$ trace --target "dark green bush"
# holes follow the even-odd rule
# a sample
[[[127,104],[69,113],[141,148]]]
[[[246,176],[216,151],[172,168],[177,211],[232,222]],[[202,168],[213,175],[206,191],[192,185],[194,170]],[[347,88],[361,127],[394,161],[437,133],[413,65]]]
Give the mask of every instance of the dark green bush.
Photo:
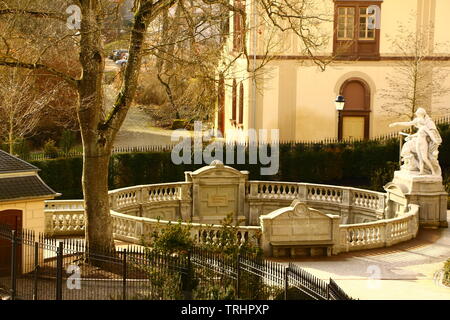
[[[383,187],[389,182],[392,181],[392,180],[394,176],[394,172],[399,169],[399,163],[397,162],[392,162],[388,161],[384,167],[379,168],[375,169],[375,170],[370,179],[370,188],[373,190],[380,191],[384,191]]]
[[[82,169],[82,158],[70,158],[66,159],[54,159],[42,161],[31,161],[31,163],[41,169],[39,174],[45,182],[57,192],[62,193],[61,199],[79,199],[83,198],[81,181]]]
[[[76,141],[76,136],[74,132],[69,130],[64,130],[62,133],[62,134],[61,138],[59,142],[59,146],[61,150],[64,154],[68,154],[75,145]]]
[[[171,129],[174,130],[181,129],[185,128],[188,122],[186,119],[174,119],[172,123]]]
[[[170,223],[164,227],[160,228],[156,228],[151,237],[152,237],[150,245],[152,249],[162,252],[170,254],[175,253],[185,253],[189,252],[194,245],[194,241],[191,236],[190,229],[191,229],[189,225],[183,225],[180,220],[178,223]]]
[[[24,139],[20,139],[15,143],[13,148],[14,150],[14,154],[17,155],[22,158],[26,158],[30,156],[30,147],[29,142]]]
[[[382,142],[370,141],[351,143],[325,144],[302,144],[286,143],[280,145],[280,163],[278,175],[270,176],[261,176],[259,164],[242,164],[230,165],[239,170],[246,170],[250,172],[249,180],[298,181],[312,183],[334,184],[367,188],[380,191],[384,185],[392,179],[393,171],[398,167],[399,145],[397,138]],[[143,153],[132,153],[116,154],[111,157],[109,172],[109,188],[112,189],[142,184],[184,181],[184,172],[196,170],[204,165],[186,164],[176,165],[171,162],[171,152],[147,152]],[[45,181],[57,191],[63,193],[63,198],[82,198],[81,183],[82,158],[36,161],[32,163],[42,169],[41,174]],[[439,157],[447,190],[450,191],[450,125],[440,126],[440,131],[443,139]],[[247,153],[245,162],[249,162]]]
[[[44,145],[44,155],[49,158],[57,158],[58,156],[59,150],[56,145],[56,143],[54,140],[50,139],[46,141]]]

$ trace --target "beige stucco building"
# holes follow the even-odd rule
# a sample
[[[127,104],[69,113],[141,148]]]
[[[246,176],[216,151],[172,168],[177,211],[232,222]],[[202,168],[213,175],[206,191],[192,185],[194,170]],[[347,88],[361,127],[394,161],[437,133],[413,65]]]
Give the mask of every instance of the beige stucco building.
[[[38,168],[20,159],[0,150],[0,232],[9,232],[9,230],[16,230],[19,234],[23,230],[32,231],[37,234],[45,232],[45,216],[44,212],[45,204],[45,200],[52,199],[60,195],[53,190],[42,181],[38,174]],[[0,275],[9,274],[11,262],[11,241],[4,238],[0,240]],[[28,268],[32,268],[34,261],[29,260],[30,256],[26,256],[25,250],[23,250],[21,255],[18,255],[18,259],[19,270],[25,271]],[[19,252],[22,250],[19,246]]]
[[[310,9],[326,17],[314,30],[325,39],[324,44],[312,52],[321,60],[330,62],[323,71],[306,53],[305,47],[293,31],[282,32],[269,27],[263,22],[264,14],[254,14],[254,1],[234,0],[245,5],[247,16],[246,23],[246,37],[239,36],[241,20],[232,16],[229,29],[234,32],[224,53],[224,61],[229,61],[238,57],[231,70],[219,80],[219,92],[216,127],[227,135],[233,128],[254,129],[280,129],[280,140],[319,140],[327,138],[372,138],[396,131],[387,126],[402,117],[387,113],[383,106],[389,105],[391,98],[384,96],[393,88],[387,79],[398,76],[399,63],[411,58],[394,48],[393,39],[406,36],[399,29],[400,25],[410,32],[424,35],[423,46],[427,53],[425,60],[433,71],[427,75],[427,82],[437,81],[436,72],[450,72],[450,47],[444,44],[450,42],[449,22],[450,0],[390,0],[374,1],[332,0],[312,1],[318,7]],[[437,97],[432,94],[420,103],[435,120],[450,113],[450,94],[441,94]],[[338,95],[344,95],[346,102],[344,110],[337,112],[334,101]],[[243,46],[239,44],[240,38],[244,39],[248,60],[242,53]],[[268,56],[270,61],[254,73],[253,68],[260,65]],[[374,4],[381,9],[377,12],[366,9]],[[446,77],[443,87],[450,88],[450,77]],[[404,52],[414,52],[413,48],[406,47]],[[270,46],[269,55],[263,53]],[[431,30],[428,34],[422,30]]]

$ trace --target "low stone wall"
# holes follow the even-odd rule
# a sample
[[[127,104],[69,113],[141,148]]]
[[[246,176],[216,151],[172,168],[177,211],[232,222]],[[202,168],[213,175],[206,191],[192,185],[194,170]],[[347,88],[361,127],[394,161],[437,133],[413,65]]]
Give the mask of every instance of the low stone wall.
[[[276,210],[269,214],[260,217],[262,230],[262,246],[266,254],[272,256],[287,256],[292,257],[306,255],[329,255],[358,250],[386,247],[412,239],[417,236],[419,225],[418,221],[419,213],[419,206],[410,204],[400,216],[390,219],[384,219],[373,222],[357,224],[339,224],[339,216],[324,213],[318,210],[310,208],[304,203],[295,199],[291,206]]]
[[[321,210],[327,213],[341,216],[341,223],[358,223],[374,221],[385,218],[384,214],[387,207],[386,194],[379,192],[354,188],[316,184],[280,182],[254,181],[249,181],[247,189],[247,201],[249,213],[249,225],[255,225],[259,224],[259,217],[280,208],[289,206],[294,199],[298,199],[313,208]]]
[[[409,205],[406,213],[402,216],[390,219],[385,219],[370,223],[356,224],[342,224],[339,228],[339,241],[336,245],[336,253],[352,251],[386,247],[415,238],[417,235],[419,227],[419,206],[415,205]]]
[[[165,220],[160,220],[142,217],[137,217],[112,211],[111,214],[113,221],[113,231],[115,239],[121,240],[132,243],[141,244],[143,241],[148,240],[148,236],[152,234],[156,230],[166,227],[170,223],[174,224],[181,223],[182,225],[190,227],[191,234],[197,243],[215,243],[219,238],[219,232],[222,230],[223,226],[219,225],[210,225],[195,223],[178,222]],[[257,246],[260,246],[260,232],[261,228],[258,226],[239,226],[235,228],[237,236],[237,241],[242,244],[247,241]]]
[[[322,213],[318,210],[309,208],[302,202],[295,200],[300,209],[296,210],[294,205],[279,209],[267,215],[261,217],[261,226],[242,226],[236,227],[237,238],[240,243],[248,241],[255,245],[262,247],[268,256],[293,256],[309,254],[335,254],[352,251],[393,246],[397,243],[406,241],[416,237],[419,226],[418,221],[419,207],[415,205],[409,205],[406,211],[399,217],[358,224],[339,224],[339,216]],[[46,207],[47,233],[54,236],[82,236],[84,232],[84,218],[83,201],[79,200],[69,201],[48,201]],[[137,244],[141,244],[154,231],[171,223],[178,223],[173,221],[139,217],[110,210],[113,221],[113,230],[115,239]],[[219,232],[223,227],[219,225],[212,225],[182,222],[186,226],[190,226],[192,236],[199,243],[215,243],[219,238]],[[280,218],[285,221],[280,222]]]
[[[84,200],[49,200],[45,202],[44,215],[45,213],[45,234],[52,236],[74,236],[83,235],[85,230],[84,204]]]
[[[191,193],[192,183],[185,182],[179,183],[171,183],[147,185],[136,186],[109,191],[110,208],[115,211],[135,216],[139,216],[151,218],[158,218],[172,220],[179,220],[177,219],[190,220],[192,202]]]

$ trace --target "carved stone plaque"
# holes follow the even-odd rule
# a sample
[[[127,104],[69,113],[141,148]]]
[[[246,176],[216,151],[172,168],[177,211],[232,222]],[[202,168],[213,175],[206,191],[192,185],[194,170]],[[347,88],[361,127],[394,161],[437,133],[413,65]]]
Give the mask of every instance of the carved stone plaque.
[[[208,194],[208,201],[207,203],[208,207],[224,207],[228,206],[228,198],[226,194]]]

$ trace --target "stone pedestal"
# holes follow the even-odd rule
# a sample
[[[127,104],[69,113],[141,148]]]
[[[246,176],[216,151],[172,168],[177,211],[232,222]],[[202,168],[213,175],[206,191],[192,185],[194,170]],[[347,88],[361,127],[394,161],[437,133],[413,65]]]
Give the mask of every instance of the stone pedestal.
[[[433,175],[419,175],[418,173],[403,171],[396,171],[392,183],[401,187],[401,189],[405,191],[404,194],[407,199],[409,204],[416,204],[420,206],[419,213],[419,222],[422,227],[448,227],[447,218],[447,194],[442,183],[442,177]]]
[[[224,219],[230,216],[233,218],[233,223],[243,222],[244,225],[249,224],[245,215],[245,187],[247,183],[249,173],[246,171],[239,171],[224,164],[216,159],[208,166],[203,167],[193,172],[185,172],[186,182],[192,182],[192,222],[208,224],[221,224]]]

